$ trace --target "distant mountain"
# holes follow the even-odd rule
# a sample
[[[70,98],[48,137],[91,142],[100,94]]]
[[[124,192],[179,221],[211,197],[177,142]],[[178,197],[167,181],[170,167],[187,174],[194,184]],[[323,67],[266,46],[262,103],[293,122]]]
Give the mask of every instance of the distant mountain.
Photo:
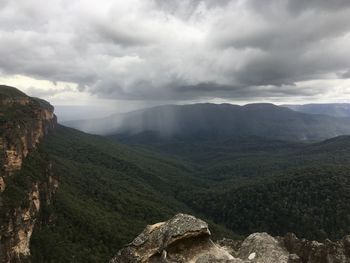
[[[114,115],[108,118],[85,121],[74,121],[63,124],[89,132],[107,135],[118,138],[140,141],[177,139],[186,140],[214,140],[238,137],[256,136],[273,139],[298,141],[321,140],[341,135],[350,134],[350,118],[337,118],[329,116],[307,114],[294,111],[285,107],[281,107],[271,104],[250,104],[242,106],[227,104],[208,104],[178,105],[172,105],[160,106],[119,115]]]
[[[350,117],[350,103],[337,103],[333,104],[314,104],[294,105],[282,105],[296,111],[302,112],[310,114],[319,114],[337,117]]]
[[[65,122],[75,120],[81,120],[89,118],[90,119],[99,117],[104,116],[108,116],[114,113],[116,113],[107,107],[91,105],[55,105],[55,111],[57,115],[58,115],[61,122]]]

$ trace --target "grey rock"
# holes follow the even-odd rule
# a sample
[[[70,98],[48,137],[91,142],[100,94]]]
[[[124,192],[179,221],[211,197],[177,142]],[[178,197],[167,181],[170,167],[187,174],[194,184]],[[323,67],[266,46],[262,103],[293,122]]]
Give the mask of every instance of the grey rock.
[[[210,232],[207,223],[190,215],[182,214],[178,214],[168,221],[152,225],[147,226],[143,232],[139,236],[135,238],[133,242],[123,249],[118,252],[117,256],[110,261],[112,263],[147,262],[154,263],[159,262],[164,263],[177,262],[181,263],[190,262],[198,262],[202,263],[209,262],[230,262],[226,260],[234,259],[227,251],[213,243],[210,239]]]
[[[302,263],[302,262],[299,256],[295,254],[290,254],[288,259],[288,263]]]
[[[274,238],[266,233],[256,233],[247,237],[242,244],[241,248],[239,250],[238,255],[241,259],[256,263],[287,263],[288,261],[289,254],[287,250]]]
[[[289,252],[295,254],[299,256],[302,262],[313,263],[350,263],[349,246],[350,237],[348,236],[344,237],[341,241],[335,242],[328,240],[322,243],[315,241],[311,241],[304,239],[298,239],[294,234],[288,233],[284,238],[284,245]]]

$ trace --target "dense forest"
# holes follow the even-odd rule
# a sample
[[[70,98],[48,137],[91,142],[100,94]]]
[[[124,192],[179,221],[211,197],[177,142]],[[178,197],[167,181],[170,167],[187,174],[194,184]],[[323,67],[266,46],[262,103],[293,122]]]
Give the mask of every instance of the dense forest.
[[[350,138],[346,136],[315,144],[288,143],[280,141],[269,141],[255,137],[219,143],[201,143],[196,146],[186,144],[192,151],[181,151],[179,144],[154,146],[140,145],[131,147],[116,143],[102,137],[90,135],[61,126],[41,144],[40,150],[46,153],[54,163],[54,173],[59,176],[60,186],[53,204],[43,212],[49,215],[47,222],[34,232],[31,245],[32,257],[35,262],[51,261],[60,262],[73,260],[87,262],[94,262],[107,259],[119,248],[128,242],[148,224],[164,220],[179,212],[189,212],[211,220],[216,238],[224,236],[243,236],[252,232],[265,231],[277,235],[282,235],[288,232],[295,232],[298,236],[312,239],[339,238],[349,232],[350,218],[347,212],[350,208],[349,180]]]
[[[337,239],[348,233],[350,220],[348,213],[350,200],[350,136],[340,136],[323,142],[313,143],[286,142],[275,140],[268,140],[256,137],[237,138],[223,141],[182,141],[141,143],[137,141],[133,143],[134,147],[151,149],[181,161],[196,168],[195,178],[201,187],[198,191],[182,191],[178,193],[177,198],[182,200],[194,210],[210,216],[215,222],[224,225],[236,233],[243,235],[259,231],[265,231],[277,235],[283,235],[288,232],[293,232],[302,237],[319,240],[326,238]]]
[[[185,203],[175,199],[175,193],[180,189],[189,189],[189,186],[198,187],[192,176],[192,169],[179,162],[160,158],[157,154],[144,151],[136,151],[131,148],[115,143],[101,137],[87,134],[61,126],[56,131],[46,138],[40,146],[39,151],[48,155],[53,165],[53,173],[59,177],[59,187],[52,204],[41,211],[45,214],[42,224],[37,224],[37,228],[34,232],[31,243],[32,262],[105,262],[114,255],[119,248],[128,243],[148,224],[154,223],[165,220],[179,212],[195,213]],[[231,231],[213,223],[212,228],[216,237],[232,236]],[[35,167],[40,164],[29,158],[26,162],[26,166]],[[16,178],[24,177],[19,174]]]

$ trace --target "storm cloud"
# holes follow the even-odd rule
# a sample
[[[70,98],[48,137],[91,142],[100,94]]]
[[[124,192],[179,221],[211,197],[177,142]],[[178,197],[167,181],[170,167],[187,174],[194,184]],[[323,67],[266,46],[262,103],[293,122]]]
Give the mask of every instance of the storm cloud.
[[[309,1],[295,0],[223,0],[219,1],[209,0],[132,0],[124,1],[101,0],[97,2],[85,0],[72,1],[62,0],[0,0],[0,75],[5,76],[21,75],[37,79],[76,84],[77,90],[91,93],[103,98],[126,100],[176,100],[180,101],[218,98],[249,101],[269,98],[296,97],[305,96],[311,98],[331,92],[333,96],[343,97],[349,93],[349,89],[322,85],[322,80],[343,80],[349,78],[350,60],[350,0],[313,0]],[[30,87],[37,95],[39,90]],[[66,91],[71,88],[63,88],[62,92]]]

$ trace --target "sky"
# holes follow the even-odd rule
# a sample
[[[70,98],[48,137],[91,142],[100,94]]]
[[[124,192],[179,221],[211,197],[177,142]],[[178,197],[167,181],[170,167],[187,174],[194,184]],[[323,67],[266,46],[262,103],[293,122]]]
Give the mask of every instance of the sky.
[[[0,83],[15,86],[30,95],[45,98],[55,105],[68,105],[77,107],[90,106],[95,115],[115,111],[127,111],[136,108],[169,103],[226,102],[241,104],[253,102],[293,103],[350,102],[350,0],[186,0],[74,0],[0,0]]]

